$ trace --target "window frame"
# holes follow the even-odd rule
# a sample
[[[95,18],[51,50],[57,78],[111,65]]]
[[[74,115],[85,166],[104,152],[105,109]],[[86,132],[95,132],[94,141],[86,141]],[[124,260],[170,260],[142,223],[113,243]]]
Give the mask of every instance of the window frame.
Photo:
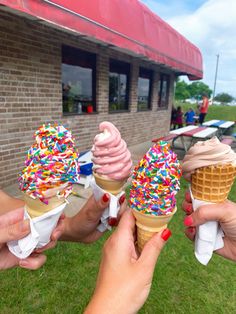
[[[96,91],[97,69],[97,55],[95,54],[79,48],[67,45],[62,45],[61,54],[61,65],[62,85],[63,83],[63,64],[82,67],[87,69],[91,69],[92,73],[92,79],[91,83],[92,87],[92,91],[91,100],[85,100],[81,99],[75,100],[73,98],[73,111],[64,111],[65,104],[64,101],[63,89],[62,92],[62,111],[63,115],[79,115],[95,113],[97,112],[96,95]],[[82,112],[80,112],[78,105],[81,104],[82,108]],[[91,106],[89,106],[92,105],[92,109]],[[69,52],[69,57],[68,55]]]
[[[130,85],[131,71],[131,67],[130,63],[111,58],[110,60],[109,58],[109,73],[108,77],[109,81],[109,90],[108,95],[109,113],[115,113],[119,112],[119,113],[123,112],[127,112],[131,109],[129,108],[130,90]],[[126,75],[126,85],[125,104],[125,108],[119,109],[111,109],[111,105],[113,105],[119,107],[121,103],[115,103],[110,101],[110,83],[111,73],[114,73],[120,75]]]
[[[158,100],[157,104],[158,110],[167,109],[168,109],[169,100],[170,94],[170,76],[169,74],[161,73],[160,76],[158,90]],[[163,101],[163,86],[166,81],[165,97],[164,95],[164,99],[165,98]]]
[[[139,83],[139,78],[144,78],[149,79],[149,90],[148,95],[147,108],[142,109],[140,108],[139,107],[139,101],[137,98],[137,111],[150,111],[152,108],[152,98],[153,80],[153,71],[149,69],[143,67],[139,67],[139,71],[138,82]],[[139,90],[138,86],[139,84],[137,84],[137,97],[139,97]]]

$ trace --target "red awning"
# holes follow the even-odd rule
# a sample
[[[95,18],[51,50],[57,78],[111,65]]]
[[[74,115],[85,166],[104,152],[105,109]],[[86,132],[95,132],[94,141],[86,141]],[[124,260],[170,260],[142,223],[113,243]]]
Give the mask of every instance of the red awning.
[[[0,0],[0,4],[17,11],[38,19],[43,20],[65,29],[72,31],[103,43],[157,63],[168,67],[174,70],[180,75],[188,75],[190,79],[201,79],[203,75],[201,53],[198,48],[191,43],[174,29],[137,0],[50,0]]]

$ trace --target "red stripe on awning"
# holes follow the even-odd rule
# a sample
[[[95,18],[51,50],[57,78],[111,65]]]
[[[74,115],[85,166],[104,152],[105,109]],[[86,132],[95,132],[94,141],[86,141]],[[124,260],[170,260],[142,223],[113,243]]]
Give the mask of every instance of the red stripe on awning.
[[[0,0],[0,4],[2,4],[13,9],[47,21],[61,27],[97,40],[103,43],[117,47],[141,57],[144,57],[151,61],[167,66],[180,74],[188,75],[190,79],[201,79],[203,75],[201,53],[198,48],[191,43],[174,29],[137,0],[52,0]]]

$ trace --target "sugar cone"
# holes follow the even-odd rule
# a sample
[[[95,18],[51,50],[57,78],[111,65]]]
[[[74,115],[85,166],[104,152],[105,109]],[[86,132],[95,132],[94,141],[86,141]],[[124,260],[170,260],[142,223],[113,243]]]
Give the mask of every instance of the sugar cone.
[[[105,178],[101,176],[94,172],[93,171],[93,175],[98,186],[102,188],[103,190],[107,191],[112,194],[115,195],[119,194],[122,190],[122,189],[125,184],[127,180],[126,179],[122,180],[113,180]]]
[[[225,201],[227,198],[236,175],[236,167],[231,164],[218,165],[199,168],[195,172],[191,177],[191,190],[194,198],[210,202],[217,203]]]
[[[170,221],[177,210],[176,206],[174,210],[172,213],[171,213],[167,215],[157,216],[144,214],[134,209],[132,209],[132,211],[136,219],[137,233],[137,237],[138,251],[141,253],[142,250],[147,241],[153,236],[153,234],[158,232],[161,230],[166,228],[169,221]]]
[[[38,217],[61,205],[65,202],[65,198],[59,198],[56,196],[52,197],[48,199],[48,205],[42,202],[38,199],[34,199],[24,193],[25,208],[32,219],[33,218]]]

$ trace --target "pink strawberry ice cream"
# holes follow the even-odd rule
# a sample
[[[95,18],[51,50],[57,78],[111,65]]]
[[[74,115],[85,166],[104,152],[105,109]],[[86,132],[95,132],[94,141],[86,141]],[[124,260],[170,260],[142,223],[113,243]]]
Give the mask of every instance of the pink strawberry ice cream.
[[[111,123],[106,121],[99,124],[99,129],[102,133],[97,134],[94,139],[94,144],[92,148],[93,157],[92,160],[94,164],[93,171],[97,174],[105,178],[115,180],[122,180],[126,179],[130,176],[132,164],[131,155],[124,140],[121,137],[120,133],[116,127]]]

